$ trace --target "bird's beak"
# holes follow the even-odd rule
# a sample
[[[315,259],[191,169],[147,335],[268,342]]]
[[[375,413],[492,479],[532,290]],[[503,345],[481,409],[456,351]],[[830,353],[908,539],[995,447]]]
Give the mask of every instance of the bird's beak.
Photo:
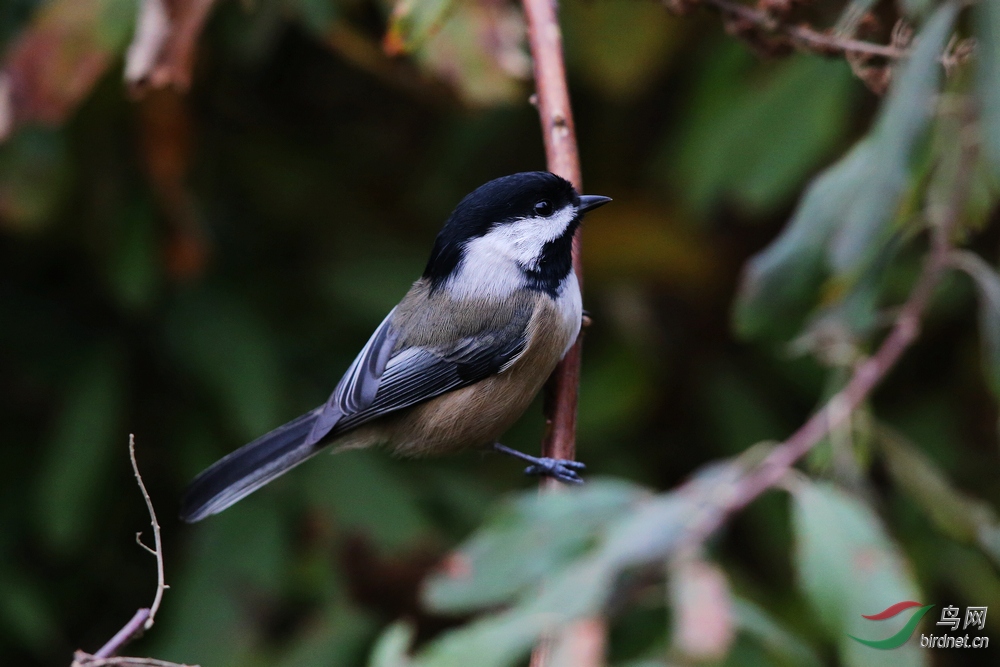
[[[579,213],[583,213],[599,207],[613,200],[609,197],[596,195],[580,195],[580,204],[578,210]]]

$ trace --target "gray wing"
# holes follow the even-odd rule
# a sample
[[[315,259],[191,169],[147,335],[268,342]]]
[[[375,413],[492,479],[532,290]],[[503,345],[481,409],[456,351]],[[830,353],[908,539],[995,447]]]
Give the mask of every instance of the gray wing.
[[[418,404],[447,392],[471,385],[501,371],[521,354],[527,343],[527,330],[531,315],[529,309],[520,309],[513,312],[507,322],[484,331],[431,345],[395,347],[400,335],[392,326],[393,312],[382,322],[344,376],[320,414],[308,438],[309,444],[316,443],[331,433],[342,432],[389,413]]]

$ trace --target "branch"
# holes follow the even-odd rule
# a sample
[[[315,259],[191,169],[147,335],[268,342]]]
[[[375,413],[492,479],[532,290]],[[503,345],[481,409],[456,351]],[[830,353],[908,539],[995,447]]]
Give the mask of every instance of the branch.
[[[139,471],[135,455],[134,433],[129,436],[129,454],[134,476],[145,501],[153,532],[154,547],[150,548],[141,541],[141,532],[136,533],[136,542],[155,556],[157,567],[157,587],[151,607],[138,609],[131,620],[127,623],[103,646],[93,654],[88,654],[82,651],[76,651],[71,667],[101,667],[106,665],[172,667],[177,664],[148,658],[114,657],[121,649],[153,626],[164,592],[169,586],[165,583],[162,545],[160,528],[152,502]]]
[[[536,105],[540,115],[548,169],[570,181],[577,191],[583,191],[578,151],[562,53],[562,39],[557,17],[555,3],[550,0],[523,0],[536,84]],[[580,367],[581,343],[579,338],[554,371],[546,388],[545,402],[546,432],[542,446],[543,457],[574,459],[575,452],[576,409]],[[578,228],[572,244],[573,268],[582,287],[582,274],[580,254],[580,231]],[[543,479],[543,487],[554,488],[560,483],[550,479]]]
[[[884,45],[819,31],[806,24],[793,25],[762,9],[731,0],[666,0],[669,8],[681,13],[693,5],[702,4],[718,11],[725,17],[736,19],[740,22],[732,24],[732,29],[739,34],[746,34],[750,28],[755,28],[779,39],[779,44],[785,46],[793,46],[822,55],[836,55],[859,54],[886,58],[893,60],[909,57],[909,50],[890,45]]]
[[[918,279],[906,301],[898,311],[892,328],[875,353],[856,367],[848,383],[804,424],[735,484],[732,491],[716,511],[711,512],[693,526],[688,542],[701,543],[722,526],[731,514],[744,508],[766,491],[780,482],[794,465],[832,431],[850,419],[853,412],[866,401],[873,391],[895,366],[904,353],[919,336],[921,320],[930,303],[935,289],[945,272],[955,264],[950,234],[956,225],[969,191],[970,177],[978,148],[972,142],[963,148],[950,199],[942,216],[931,228],[931,246]]]
[[[579,193],[583,191],[579,156],[562,52],[562,39],[554,0],[523,0],[536,85],[536,94],[533,98],[540,115],[548,170],[567,179]],[[542,445],[542,456],[563,459],[574,459],[577,406],[581,353],[581,335],[553,372],[546,386],[544,408],[546,431]],[[607,629],[603,620],[597,617],[582,620],[560,629],[555,637],[551,634],[542,639],[532,654],[531,667],[542,667],[553,662],[553,654],[574,656],[572,664],[582,667],[597,667],[603,663]],[[581,260],[581,232],[578,228],[572,242],[572,257],[573,269],[581,287],[583,283]],[[560,484],[555,480],[544,478],[541,484],[543,490],[554,491]]]

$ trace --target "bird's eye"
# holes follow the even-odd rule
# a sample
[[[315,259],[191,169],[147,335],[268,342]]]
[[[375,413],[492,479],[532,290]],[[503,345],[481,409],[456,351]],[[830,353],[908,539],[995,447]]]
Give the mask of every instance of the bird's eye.
[[[534,208],[535,213],[540,216],[545,217],[551,216],[553,212],[553,207],[550,201],[544,199],[535,203]]]

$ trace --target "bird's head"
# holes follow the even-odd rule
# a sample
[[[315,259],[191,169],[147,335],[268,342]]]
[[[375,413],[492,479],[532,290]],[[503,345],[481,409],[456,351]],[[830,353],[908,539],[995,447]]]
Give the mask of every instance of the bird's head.
[[[548,172],[522,172],[493,180],[474,190],[459,203],[438,235],[424,275],[435,289],[445,286],[463,296],[484,295],[499,297],[519,287],[530,286],[546,291],[555,291],[572,269],[571,254],[572,238],[585,212],[609,202],[611,198],[595,195],[579,195],[567,180]]]

